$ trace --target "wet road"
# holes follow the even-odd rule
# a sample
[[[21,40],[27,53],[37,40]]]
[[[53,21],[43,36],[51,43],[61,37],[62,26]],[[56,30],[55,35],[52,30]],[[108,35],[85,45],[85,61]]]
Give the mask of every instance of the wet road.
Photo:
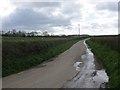
[[[76,62],[74,65],[75,68],[76,66],[76,70],[79,71],[79,72],[76,77],[74,77],[71,81],[67,82],[64,86],[64,88],[98,88],[98,89],[99,90],[99,88],[106,88],[105,87],[106,83],[108,83],[109,79],[109,78],[105,70],[102,65],[99,65],[101,64],[97,62],[99,61],[94,58],[94,54],[92,52],[88,47],[86,43],[84,41],[84,45],[86,46],[86,53],[81,56],[81,62]]]
[[[2,82],[3,86],[3,88],[60,88],[66,83],[74,77],[78,72],[73,66],[73,65],[77,60],[80,61],[81,61],[80,58],[85,52],[86,50],[86,48],[83,42],[85,41],[82,41],[84,40],[80,41],[75,44],[69,49],[55,58],[53,58],[53,61],[47,62],[37,66],[37,67],[21,72],[17,74],[16,74],[3,78]]]

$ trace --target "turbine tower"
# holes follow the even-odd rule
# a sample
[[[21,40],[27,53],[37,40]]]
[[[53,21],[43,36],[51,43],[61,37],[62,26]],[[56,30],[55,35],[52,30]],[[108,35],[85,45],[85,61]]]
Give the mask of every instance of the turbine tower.
[[[78,36],[80,36],[80,24],[78,24]]]

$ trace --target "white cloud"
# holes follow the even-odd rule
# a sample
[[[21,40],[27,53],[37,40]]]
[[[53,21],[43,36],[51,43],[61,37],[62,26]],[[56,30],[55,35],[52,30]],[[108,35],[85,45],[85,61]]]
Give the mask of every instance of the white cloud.
[[[14,11],[16,7],[9,1],[7,0],[3,0],[0,4],[0,17],[4,18],[4,17],[9,15],[10,14]]]
[[[3,13],[3,16],[9,16],[2,20],[6,23],[3,25],[6,29],[7,27],[7,25],[12,28],[15,28],[25,30],[23,29],[30,30],[28,29],[34,30],[32,29],[36,30],[40,29],[42,31],[46,30],[51,33],[58,34],[77,34],[78,32],[78,24],[80,24],[81,28],[81,34],[92,34],[90,35],[99,34],[117,34],[118,27],[117,25],[118,17],[117,6],[114,5],[117,5],[118,0],[114,1],[113,0],[109,1],[101,0],[102,1],[86,0],[80,1],[82,0],[77,0],[75,1],[69,1],[63,2],[65,1],[59,2],[61,1],[55,2],[12,2],[9,1],[9,2],[8,6],[4,6],[9,10],[5,13],[9,13],[7,14]],[[2,9],[1,13],[4,12]],[[25,17],[22,16],[25,15]]]

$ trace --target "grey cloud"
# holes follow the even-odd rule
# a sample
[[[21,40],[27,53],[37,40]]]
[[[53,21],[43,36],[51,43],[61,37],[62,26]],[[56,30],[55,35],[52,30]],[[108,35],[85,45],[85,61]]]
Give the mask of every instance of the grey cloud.
[[[34,7],[39,8],[51,7],[55,8],[53,7],[60,7],[61,5],[61,3],[59,2],[13,2],[13,4],[17,6],[19,8],[36,8]]]
[[[70,18],[77,18],[75,17],[79,18],[77,17],[82,17],[81,13],[81,9],[83,6],[82,5],[78,3],[79,4],[72,2],[68,2],[70,3],[63,3],[62,12],[67,15],[69,15]]]
[[[97,29],[101,28],[101,25],[97,23],[91,23],[91,28],[93,29]]]
[[[63,2],[25,2],[21,3],[17,2],[18,3],[13,3],[17,5],[17,7],[15,11],[13,12],[15,13],[11,13],[9,17],[4,18],[2,21],[2,29],[5,30],[10,30],[14,28],[18,30],[22,30],[29,31],[34,30],[47,31],[51,33],[57,32],[59,30],[55,30],[54,26],[55,27],[60,27],[66,29],[72,29],[71,26],[71,20],[73,19],[77,19],[77,20],[81,18],[80,12],[80,8],[82,8],[82,4],[80,7],[80,4],[73,3],[67,2],[66,4]],[[54,16],[52,13],[57,9],[59,8],[61,10],[62,16],[61,14],[57,16]],[[67,15],[68,17],[65,16]],[[39,11],[40,10],[42,11]]]
[[[118,3],[118,11],[120,14],[120,0]]]
[[[39,13],[36,12],[31,9],[18,9],[15,11],[16,12],[12,14],[7,18],[2,21],[2,25],[3,29],[6,29],[12,27],[22,27],[27,28],[28,26],[29,30],[31,27],[32,29],[35,28],[40,28],[42,26],[49,25],[49,24],[54,26],[61,25],[65,26],[70,24],[70,20],[65,18],[60,17],[62,18],[54,17],[49,17],[47,14]]]
[[[33,2],[29,5],[31,6],[38,7],[60,7],[61,6],[60,2]]]
[[[64,7],[63,5],[63,12],[68,13],[69,14],[73,12],[77,12],[78,11],[79,13],[80,9],[81,7],[82,9],[82,5],[74,3],[73,1],[72,3],[66,4],[63,3]]]
[[[100,24],[96,22],[92,22],[82,28],[86,29],[97,30],[104,28],[109,28],[111,26],[104,24]]]
[[[119,28],[120,27],[120,23],[119,22],[115,22],[114,24],[113,22],[113,26],[116,28]]]
[[[118,11],[118,3],[116,2],[102,2],[100,3],[99,3],[96,5],[96,9],[99,10],[105,10],[114,11]]]

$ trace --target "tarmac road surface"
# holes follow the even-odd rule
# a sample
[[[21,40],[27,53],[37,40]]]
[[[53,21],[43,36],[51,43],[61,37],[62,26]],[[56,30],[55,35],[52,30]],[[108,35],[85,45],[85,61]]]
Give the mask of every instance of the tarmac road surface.
[[[86,48],[83,42],[85,41],[83,40],[80,41],[75,44],[69,49],[57,56],[58,57],[53,58],[53,60],[48,62],[45,62],[39,65],[28,70],[26,70],[22,72],[5,77],[2,80],[2,84],[3,88],[61,88],[63,85],[74,77],[75,77],[78,72],[73,66],[73,65],[78,59],[80,62],[80,58],[85,52]]]

